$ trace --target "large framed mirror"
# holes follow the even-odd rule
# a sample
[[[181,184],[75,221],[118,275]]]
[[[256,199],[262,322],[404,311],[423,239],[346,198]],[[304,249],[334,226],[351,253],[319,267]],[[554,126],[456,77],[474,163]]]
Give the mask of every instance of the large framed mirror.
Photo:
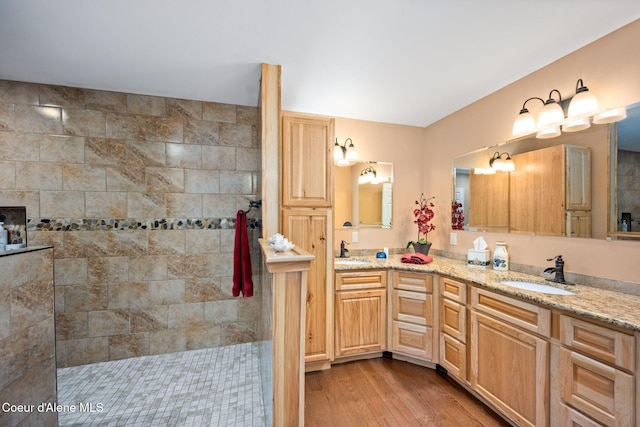
[[[627,107],[627,118],[612,125],[593,125],[586,130],[565,133],[554,139],[537,139],[533,136],[525,137],[466,153],[453,159],[453,199],[461,203],[465,218],[464,229],[478,231],[593,238],[640,238],[640,124],[640,103]],[[484,174],[498,157],[502,160],[511,159],[515,166],[515,171]],[[621,231],[624,220],[626,231]]]
[[[344,167],[336,167],[335,174],[335,207],[334,211],[336,228],[348,227],[365,228],[392,228],[393,163],[378,161],[361,161]]]

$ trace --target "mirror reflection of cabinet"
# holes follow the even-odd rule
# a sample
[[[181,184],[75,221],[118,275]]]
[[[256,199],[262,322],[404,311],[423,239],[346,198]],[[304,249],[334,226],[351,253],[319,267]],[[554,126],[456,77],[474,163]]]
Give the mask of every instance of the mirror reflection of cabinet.
[[[590,217],[591,203],[591,156],[589,148],[576,146],[559,145],[512,156],[514,161],[518,165],[515,171],[510,173],[510,231],[516,233],[534,233],[543,235],[591,237]],[[582,219],[582,223],[571,220],[574,216]]]
[[[509,232],[509,173],[498,173],[490,175],[471,173],[469,177],[469,190],[470,195],[469,202],[469,213],[466,215],[469,221],[469,227],[483,230],[499,232]]]
[[[557,145],[512,156],[517,170],[510,172],[498,172],[493,175],[481,175],[471,174],[470,179],[470,192],[469,227],[490,231],[499,231],[515,233],[531,233],[543,235],[591,237],[591,150],[586,147],[566,145]]]
[[[344,227],[346,223],[350,223],[352,227],[382,228],[391,228],[392,221],[393,164],[387,162],[368,161],[356,163],[346,167],[336,167],[335,174],[335,228]],[[372,181],[361,182],[364,175]]]

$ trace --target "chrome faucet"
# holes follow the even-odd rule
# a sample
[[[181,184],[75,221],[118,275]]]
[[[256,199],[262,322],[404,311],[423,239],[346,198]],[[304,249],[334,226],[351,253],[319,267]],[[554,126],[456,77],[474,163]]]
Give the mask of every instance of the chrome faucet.
[[[349,251],[346,249],[345,245],[349,243],[343,240],[342,239],[340,246],[340,253],[339,258],[344,258],[348,257],[348,255]]]
[[[573,283],[567,283],[564,277],[564,261],[561,254],[552,258],[548,258],[547,261],[555,261],[555,267],[545,268],[543,273],[550,275],[555,273],[554,278],[549,278],[545,280],[554,281],[552,282],[568,285]]]

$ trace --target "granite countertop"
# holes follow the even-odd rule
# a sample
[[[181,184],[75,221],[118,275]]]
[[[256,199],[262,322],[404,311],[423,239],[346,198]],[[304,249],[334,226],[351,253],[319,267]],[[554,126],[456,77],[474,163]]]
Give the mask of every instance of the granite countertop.
[[[368,261],[367,263],[354,265],[334,264],[335,272],[369,269],[391,269],[420,272],[435,273],[477,285],[484,288],[497,291],[546,306],[628,329],[640,333],[640,297],[578,284],[574,285],[561,285],[548,281],[542,276],[536,276],[510,271],[497,271],[490,268],[475,268],[467,266],[466,262],[442,257],[435,257],[431,263],[423,265],[401,263],[399,255],[392,255],[386,259],[379,259],[369,256],[352,257],[347,259]],[[506,280],[533,282],[553,286],[571,291],[577,295],[563,295],[547,294],[516,288],[499,283]]]

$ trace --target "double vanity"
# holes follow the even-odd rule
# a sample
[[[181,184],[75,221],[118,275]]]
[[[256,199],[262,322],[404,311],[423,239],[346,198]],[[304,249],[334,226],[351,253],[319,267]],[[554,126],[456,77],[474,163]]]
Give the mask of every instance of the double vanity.
[[[425,265],[401,264],[398,254],[386,259],[363,257],[334,260],[335,280],[334,302],[335,340],[333,364],[358,359],[387,356],[433,368],[455,380],[516,425],[529,426],[577,425],[582,426],[608,426],[639,425],[636,393],[640,386],[640,378],[635,374],[640,352],[640,297],[580,285],[566,286],[547,281],[542,277],[513,272],[471,268],[461,261],[440,257]]]

